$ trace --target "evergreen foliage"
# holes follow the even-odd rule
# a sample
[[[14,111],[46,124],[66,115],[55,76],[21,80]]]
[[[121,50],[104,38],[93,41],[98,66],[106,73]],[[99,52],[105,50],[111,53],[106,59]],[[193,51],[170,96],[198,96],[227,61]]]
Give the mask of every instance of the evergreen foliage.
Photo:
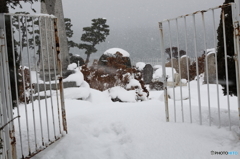
[[[97,18],[99,19],[93,19],[92,22],[92,26],[88,27],[84,27],[83,30],[84,33],[82,34],[81,39],[81,40],[86,43],[80,43],[79,46],[80,49],[86,49],[85,54],[87,54],[86,63],[88,63],[91,54],[97,52],[97,49],[94,47],[98,44],[105,41],[106,38],[109,34],[109,26],[105,24],[107,20],[102,18]]]
[[[233,57],[235,53],[234,50],[233,31],[232,13],[231,6],[223,8],[222,9],[221,13],[222,13],[224,12],[226,37],[226,43],[227,49],[226,47],[228,57],[227,60],[228,64],[227,68],[228,68],[229,91],[229,94],[237,96],[236,76],[235,67],[235,62]],[[223,33],[223,25],[222,14],[221,15],[220,22],[217,31],[217,37],[218,41],[217,46],[217,52],[218,72],[218,76],[219,82],[222,86],[224,95],[228,94],[227,93],[226,77],[225,64],[224,42]],[[234,0],[225,0],[224,4],[234,2]]]
[[[65,26],[66,33],[68,44],[68,50],[72,47],[77,47],[78,46],[77,43],[76,43],[73,41],[69,39],[73,36],[73,30],[70,28],[73,26],[71,22],[71,19],[67,18],[64,18]]]

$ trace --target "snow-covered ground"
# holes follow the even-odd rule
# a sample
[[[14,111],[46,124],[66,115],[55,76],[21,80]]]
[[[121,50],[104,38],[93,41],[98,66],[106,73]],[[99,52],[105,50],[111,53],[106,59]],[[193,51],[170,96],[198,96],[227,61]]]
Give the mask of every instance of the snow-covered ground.
[[[207,106],[206,85],[201,86],[204,93],[202,95],[202,108],[203,126],[199,125],[198,107],[197,106],[198,102],[196,93],[196,81],[191,82],[192,94],[191,100],[192,104],[192,110],[193,124],[189,122],[190,118],[189,111],[189,100],[183,100],[184,116],[185,123],[182,122],[181,109],[181,101],[176,101],[177,123],[174,122],[174,104],[173,100],[169,99],[170,118],[170,122],[165,122],[165,110],[164,103],[161,99],[163,91],[150,91],[150,100],[139,102],[123,103],[111,101],[108,93],[90,89],[90,96],[86,101],[73,99],[70,94],[66,97],[65,102],[67,114],[68,132],[64,137],[33,158],[36,159],[174,159],[178,158],[183,159],[202,158],[200,159],[215,158],[240,158],[240,142],[237,135],[239,133],[238,126],[237,101],[235,96],[230,98],[232,107],[231,109],[232,131],[229,132],[227,116],[226,97],[220,95],[221,111],[221,117],[222,127],[218,129],[218,118],[215,97],[216,93],[211,92],[211,113],[212,127],[208,126],[209,119]],[[239,153],[238,155],[211,155],[211,151],[235,151]],[[210,85],[211,90],[215,90],[216,85]],[[188,94],[185,87],[183,89],[184,94]],[[71,92],[70,87],[67,92]],[[177,90],[176,88],[176,94],[179,94]]]

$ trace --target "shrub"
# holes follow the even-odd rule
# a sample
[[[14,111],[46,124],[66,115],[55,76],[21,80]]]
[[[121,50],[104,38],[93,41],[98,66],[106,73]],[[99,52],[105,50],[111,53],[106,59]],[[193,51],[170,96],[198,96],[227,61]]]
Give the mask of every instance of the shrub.
[[[89,68],[85,65],[82,66],[81,70],[84,76],[84,80],[88,82],[91,88],[97,89],[98,90],[103,91],[116,86],[120,86],[126,89],[127,90],[136,90],[137,98],[138,96],[141,101],[141,96],[143,96],[142,92],[145,92],[148,97],[149,92],[148,91],[144,85],[144,82],[141,80],[142,78],[141,72],[139,71],[135,68],[131,68],[125,65],[126,61],[125,60],[127,59],[122,58],[121,54],[117,54],[116,56],[107,57],[105,65],[98,64],[100,63],[96,60],[94,60],[93,64]],[[131,79],[135,79],[140,82],[141,88],[133,87],[129,87],[129,82],[130,84]]]

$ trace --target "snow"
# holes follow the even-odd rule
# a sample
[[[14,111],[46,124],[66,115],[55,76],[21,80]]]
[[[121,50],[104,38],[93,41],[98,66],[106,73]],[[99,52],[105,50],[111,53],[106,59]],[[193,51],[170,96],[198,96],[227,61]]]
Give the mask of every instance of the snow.
[[[135,159],[157,159],[162,158],[167,159],[178,158],[182,159],[191,158],[201,159],[202,158],[239,158],[239,155],[223,156],[212,156],[210,151],[237,151],[239,154],[240,143],[237,139],[235,133],[228,130],[227,126],[219,129],[214,121],[217,117],[217,109],[212,109],[213,126],[207,126],[208,120],[208,112],[206,106],[202,107],[203,119],[204,125],[200,126],[198,123],[189,124],[189,119],[185,118],[185,123],[174,123],[172,118],[170,118],[171,122],[165,122],[165,111],[163,102],[157,99],[162,93],[162,91],[154,91],[149,93],[157,98],[143,102],[127,103],[112,102],[104,99],[110,99],[107,91],[102,92],[91,89],[92,100],[98,100],[95,104],[95,102],[65,99],[67,113],[68,125],[68,133],[62,139],[34,157],[34,159],[66,159],[70,158],[93,159],[124,159],[128,158]],[[111,89],[111,96],[123,95],[127,97],[129,95],[120,87],[115,87]],[[198,106],[192,107],[193,115],[193,121],[198,122]],[[177,120],[180,121],[181,117],[180,113],[181,111],[180,101],[176,101],[177,105]],[[185,117],[188,116],[188,100],[184,101]],[[173,115],[173,101],[169,98],[170,115]],[[221,112],[222,117],[227,116],[223,108]],[[197,102],[195,100],[195,94],[192,100],[194,106]],[[232,111],[236,116],[233,120],[237,120],[237,111]],[[191,85],[195,86],[197,81],[193,81]],[[211,85],[212,89],[216,85]],[[183,92],[187,92],[184,87]],[[197,90],[193,89],[193,92]]]
[[[136,64],[136,68],[141,71],[142,71],[146,64],[143,62],[137,62]]]
[[[141,85],[138,80],[134,79],[130,79],[129,83],[126,85],[126,89],[131,89],[132,87],[135,88],[141,88]]]
[[[68,76],[67,78],[63,79],[63,82],[66,82],[75,81],[77,86],[80,86],[84,81],[84,77],[79,68],[76,68],[75,71],[75,73]]]
[[[130,57],[130,54],[126,51],[120,48],[112,48],[107,50],[103,53],[106,55],[110,54],[113,55],[117,52],[120,52],[123,56],[124,57]]]
[[[228,122],[228,114],[227,99],[220,90],[220,114],[222,127],[218,129],[218,111],[216,87],[223,88],[214,84],[209,85],[210,94],[211,118],[208,113],[208,108],[207,85],[200,85],[201,91],[200,95],[201,97],[202,125],[199,125],[199,113],[198,100],[197,81],[190,81],[190,94],[187,86],[172,88],[168,88],[169,103],[170,122],[166,122],[165,115],[165,108],[163,98],[163,91],[150,91],[149,100],[141,102],[136,102],[136,92],[126,90],[121,87],[114,87],[103,92],[89,88],[89,86],[85,81],[81,80],[78,88],[68,88],[64,89],[65,97],[66,114],[68,127],[68,133],[61,139],[50,146],[45,150],[33,157],[33,159],[70,159],[74,158],[89,159],[167,159],[179,158],[181,159],[192,158],[199,159],[212,158],[237,159],[240,155],[226,155],[228,156],[211,155],[211,151],[235,151],[240,153],[240,142],[237,135],[240,135],[238,127],[238,110],[236,97],[230,97],[231,111],[232,131],[229,131]],[[20,104],[20,114],[24,117],[19,119],[24,120],[25,114],[25,106]],[[125,102],[112,102],[110,98],[119,97]],[[35,113],[38,114],[38,102],[35,101]],[[26,127],[22,123],[22,133],[26,133]],[[76,70],[75,77],[81,77],[81,74]],[[190,124],[190,109],[192,112],[192,119],[193,123]],[[174,109],[176,109],[176,124],[174,121]],[[180,92],[182,92],[182,97],[186,100],[180,101]],[[184,111],[184,122],[182,122],[182,108]],[[212,120],[212,126],[208,126],[209,120]],[[189,100],[191,100],[192,108],[189,107]],[[46,119],[43,115],[43,123],[46,123]],[[41,102],[44,107],[45,100],[41,100]],[[172,96],[175,91],[175,102]],[[57,100],[53,100],[53,104],[57,104]],[[52,135],[52,124],[50,124],[50,129]],[[32,105],[30,104],[26,106],[31,109]],[[34,148],[34,143],[32,139],[31,144]],[[33,118],[31,113],[28,118]],[[16,135],[19,133],[16,127]],[[130,83],[136,84],[133,80]],[[172,71],[168,71],[171,76]],[[75,100],[81,98],[85,100]],[[45,141],[48,136],[44,136]],[[44,111],[45,107],[40,108]],[[50,113],[50,107],[47,107]],[[50,102],[50,98],[46,100]],[[30,121],[29,125],[33,124]],[[22,139],[25,140],[26,136]]]
[[[175,74],[176,72],[176,70],[175,69],[170,67],[166,67],[165,69],[166,71],[166,75],[168,78],[168,79],[172,78],[172,73]],[[153,75],[153,79],[162,78],[162,73],[163,75],[162,70],[162,68],[160,68],[156,70]]]
[[[109,89],[109,94],[111,98],[116,99],[114,98],[119,98],[121,101],[126,102],[136,102],[136,95],[135,90],[132,90],[128,91],[123,88],[119,86],[114,87]]]
[[[71,63],[73,64],[69,64],[67,68],[67,70],[75,70],[77,68],[77,64],[75,63]]]

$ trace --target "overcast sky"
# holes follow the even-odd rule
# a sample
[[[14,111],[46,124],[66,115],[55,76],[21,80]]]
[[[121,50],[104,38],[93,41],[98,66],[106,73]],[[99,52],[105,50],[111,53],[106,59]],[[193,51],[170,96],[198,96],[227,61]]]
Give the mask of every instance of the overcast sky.
[[[113,41],[113,35],[115,39],[117,35],[117,32],[119,36],[119,32],[123,34],[129,34],[129,30],[134,30],[149,29],[156,30],[156,34],[159,34],[158,27],[158,22],[165,19],[172,18],[177,17],[175,16],[183,15],[194,12],[198,10],[202,10],[217,6],[222,4],[225,0],[122,0],[116,1],[118,0],[62,0],[64,12],[64,16],[71,19],[73,25],[72,29],[74,30],[73,40],[78,43],[80,42],[80,38],[82,33],[82,28],[91,25],[91,20],[95,18],[103,18],[103,17],[107,19],[107,23],[110,27],[110,36],[107,38]],[[32,6],[39,12],[39,3],[36,3]],[[105,47],[122,47],[115,44]],[[24,5],[24,10],[30,10],[28,5]],[[128,48],[122,48],[125,49],[129,49],[130,45]]]

